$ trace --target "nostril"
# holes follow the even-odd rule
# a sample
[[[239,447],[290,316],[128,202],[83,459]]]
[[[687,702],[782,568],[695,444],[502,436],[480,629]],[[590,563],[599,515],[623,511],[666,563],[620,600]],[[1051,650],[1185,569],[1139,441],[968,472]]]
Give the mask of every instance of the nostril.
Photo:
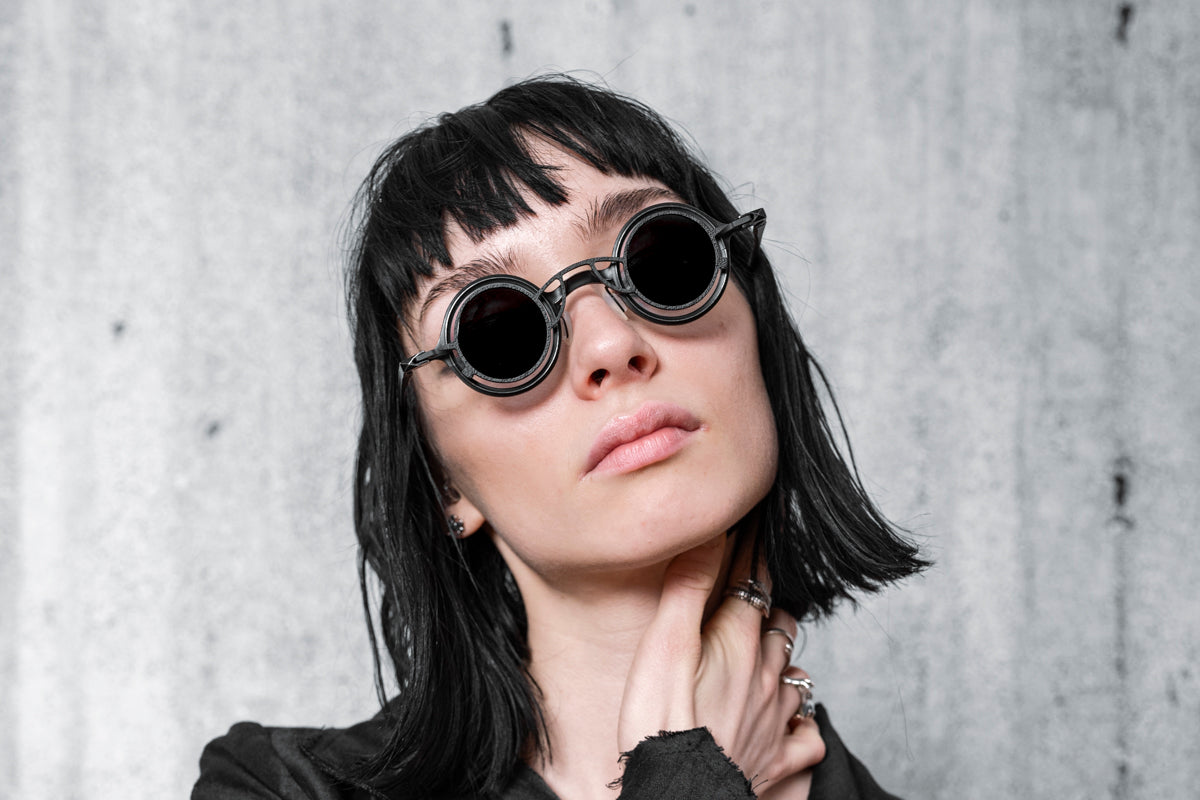
[[[590,382],[596,386],[601,386],[608,374],[607,370],[601,369],[597,369],[590,374]]]
[[[629,364],[630,369],[637,373],[644,373],[647,368],[647,362],[644,356],[636,355],[629,359],[628,366]]]

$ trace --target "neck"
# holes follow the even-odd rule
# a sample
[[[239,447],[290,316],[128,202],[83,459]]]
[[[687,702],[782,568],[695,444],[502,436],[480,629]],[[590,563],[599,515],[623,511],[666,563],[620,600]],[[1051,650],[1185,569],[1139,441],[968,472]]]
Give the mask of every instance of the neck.
[[[549,747],[531,759],[530,764],[556,793],[562,798],[615,798],[619,790],[606,788],[621,775],[617,731],[626,678],[641,637],[658,609],[666,562],[634,571],[551,583],[519,564],[513,566],[526,608],[531,659],[530,672],[539,689]],[[720,598],[719,588],[709,602],[710,613]],[[727,562],[734,540],[727,547]]]

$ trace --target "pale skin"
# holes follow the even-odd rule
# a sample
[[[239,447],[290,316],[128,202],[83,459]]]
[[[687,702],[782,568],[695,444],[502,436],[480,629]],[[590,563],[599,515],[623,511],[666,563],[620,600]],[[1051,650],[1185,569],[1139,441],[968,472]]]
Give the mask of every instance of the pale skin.
[[[553,758],[539,757],[530,764],[563,800],[616,797],[620,755],[656,733],[705,726],[764,798],[804,798],[825,748],[813,720],[793,720],[800,693],[778,679],[788,668],[783,636],[762,636],[770,626],[795,634],[795,620],[778,610],[767,620],[745,601],[722,597],[727,582],[750,576],[748,549],[734,546],[754,533],[726,536],[766,493],[774,479],[778,443],[759,368],[752,313],[732,281],[718,305],[703,318],[679,327],[660,326],[620,312],[598,286],[584,286],[566,299],[571,334],[549,379],[526,394],[500,398],[479,394],[439,363],[413,373],[426,433],[453,492],[445,510],[463,520],[466,535],[490,535],[516,579],[527,613],[532,675],[539,686]],[[541,147],[537,157],[560,168],[555,177],[568,192],[568,203],[551,207],[530,196],[533,215],[474,242],[451,223],[446,236],[454,267],[434,275],[401,332],[409,352],[434,346],[446,307],[459,284],[434,286],[469,264],[520,275],[538,285],[568,263],[610,253],[618,229],[638,208],[678,198],[650,179],[605,175],[553,148]],[[599,430],[616,418],[636,414],[657,403],[681,407],[700,423],[671,452],[609,470],[588,468],[587,457]]]

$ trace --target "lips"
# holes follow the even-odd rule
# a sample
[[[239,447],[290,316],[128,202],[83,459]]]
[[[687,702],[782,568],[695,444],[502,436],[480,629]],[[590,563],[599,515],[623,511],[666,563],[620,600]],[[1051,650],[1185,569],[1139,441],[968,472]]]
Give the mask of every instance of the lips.
[[[701,428],[700,420],[685,409],[675,405],[663,403],[647,403],[632,414],[616,416],[602,428],[589,451],[583,472],[584,477],[596,474],[629,472],[668,458],[680,450],[694,432]]]

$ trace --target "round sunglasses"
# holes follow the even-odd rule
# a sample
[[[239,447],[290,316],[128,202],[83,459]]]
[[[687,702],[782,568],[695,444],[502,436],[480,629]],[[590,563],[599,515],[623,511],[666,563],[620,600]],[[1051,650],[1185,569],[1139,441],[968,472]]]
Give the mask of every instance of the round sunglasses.
[[[444,360],[468,386],[487,395],[506,396],[528,391],[545,379],[555,365],[560,347],[566,298],[574,289],[600,283],[619,306],[647,320],[664,325],[676,325],[695,320],[713,308],[723,294],[728,278],[729,261],[728,240],[735,233],[750,230],[757,248],[766,219],[765,211],[758,208],[724,225],[697,209],[681,203],[664,203],[648,207],[634,215],[619,231],[611,257],[587,258],[562,269],[540,287],[520,277],[504,274],[487,276],[471,282],[454,296],[445,314],[437,347],[417,353],[400,365],[402,382],[411,371],[435,360]]]

